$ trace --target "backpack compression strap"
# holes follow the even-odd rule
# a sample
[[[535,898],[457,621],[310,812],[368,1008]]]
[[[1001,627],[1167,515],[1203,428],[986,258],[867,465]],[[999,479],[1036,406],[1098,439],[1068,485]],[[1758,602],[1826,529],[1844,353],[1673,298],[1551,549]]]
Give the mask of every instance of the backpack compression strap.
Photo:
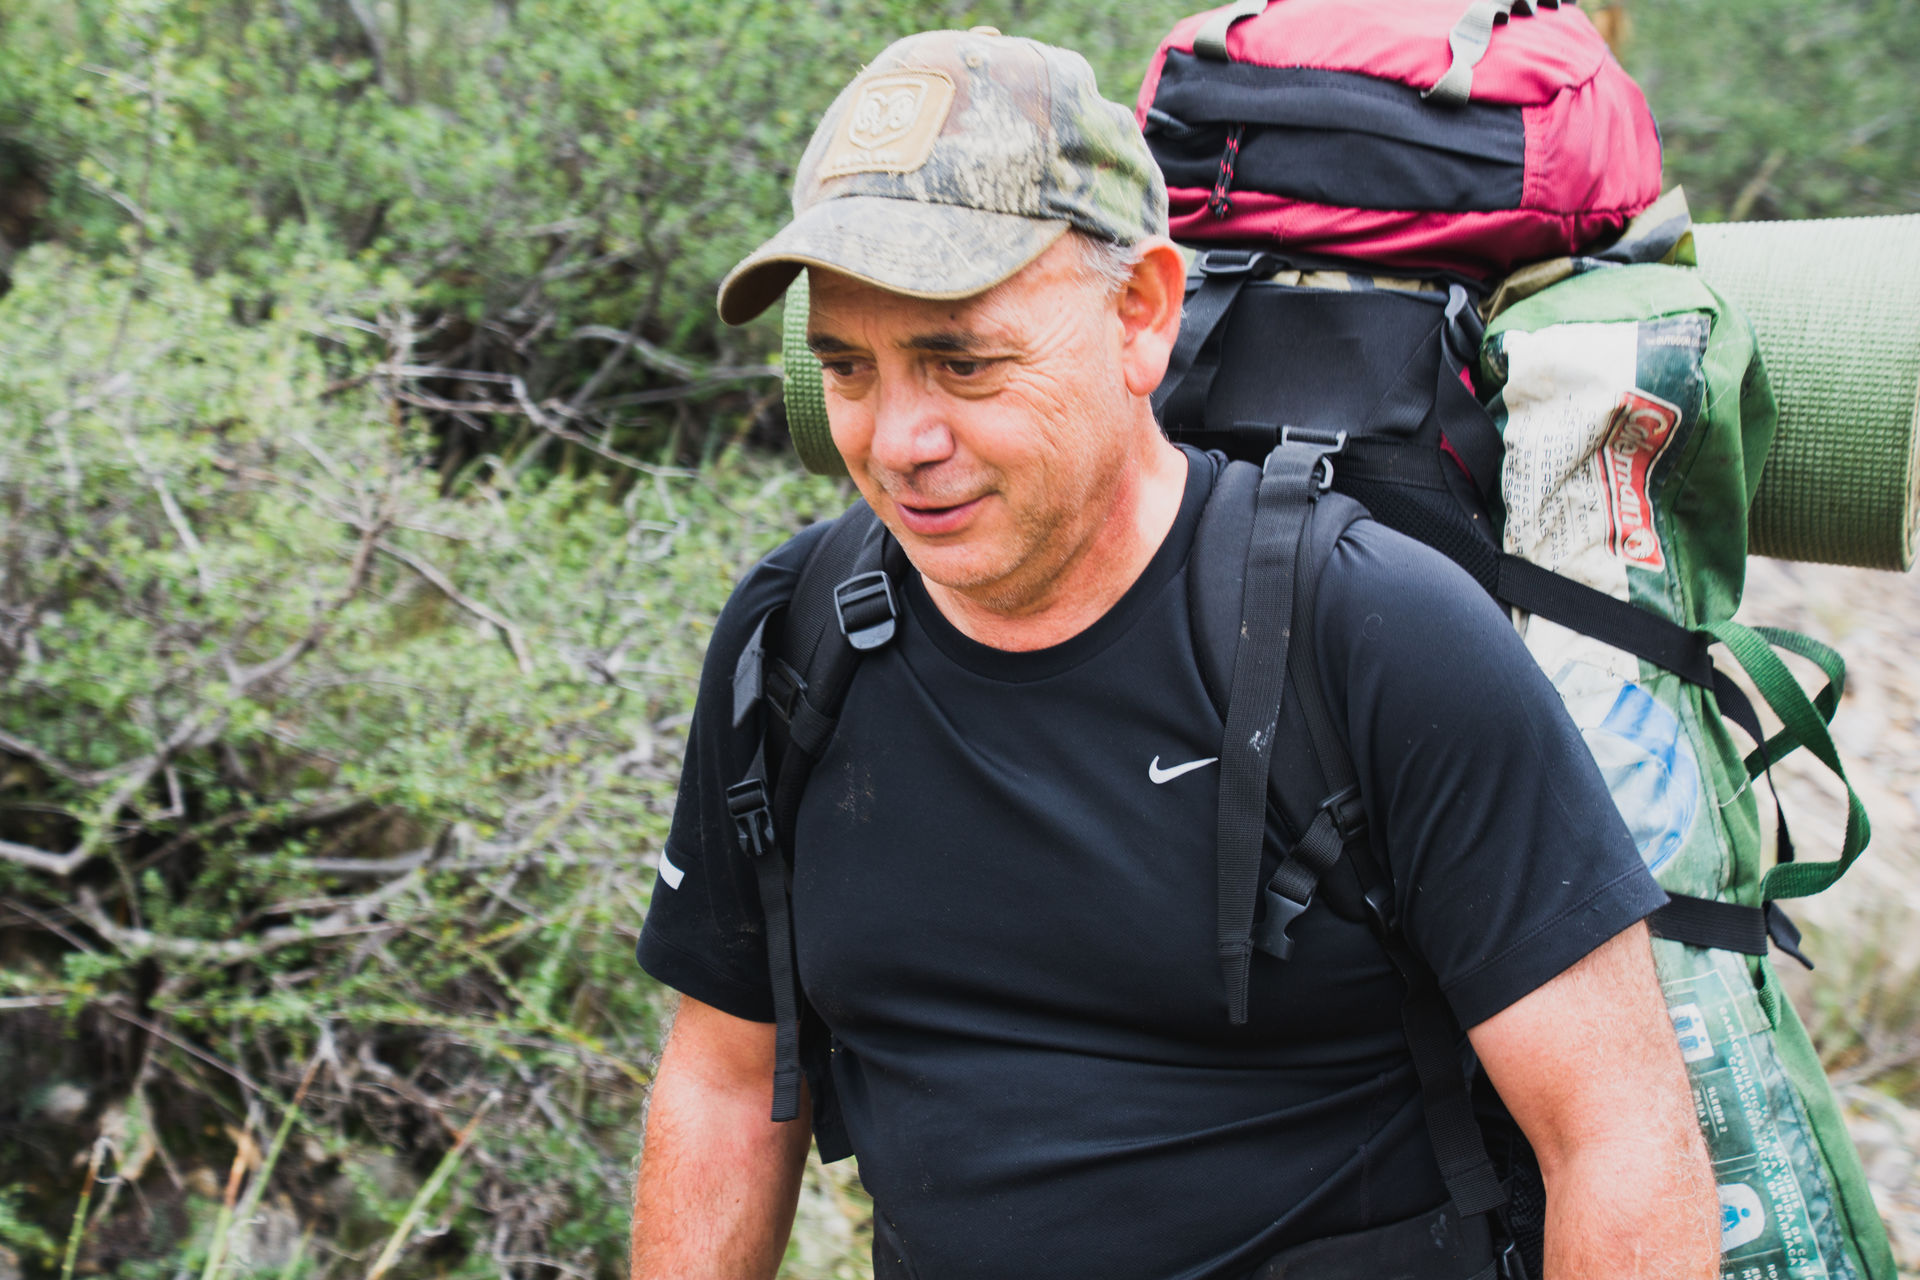
[[[861,502],[837,519],[803,566],[777,635],[779,640],[757,679],[749,667],[764,656],[759,643],[749,643],[735,672],[736,725],[742,718],[743,696],[762,695],[768,711],[767,734],[747,777],[726,791],[740,846],[753,860],[766,930],[770,984],[775,1016],[774,1084],[771,1119],[780,1122],[797,1118],[801,1075],[800,1004],[790,906],[791,848],[795,819],[809,774],[832,737],[842,703],[863,654],[893,639],[899,608],[884,562],[889,541],[871,511]]]

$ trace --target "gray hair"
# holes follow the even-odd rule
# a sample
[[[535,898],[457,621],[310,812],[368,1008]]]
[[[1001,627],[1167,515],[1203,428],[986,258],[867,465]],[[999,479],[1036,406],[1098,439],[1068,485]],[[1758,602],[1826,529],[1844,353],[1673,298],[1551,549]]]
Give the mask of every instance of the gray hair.
[[[1138,246],[1118,243],[1090,235],[1073,227],[1067,234],[1079,244],[1078,274],[1089,287],[1097,289],[1110,297],[1118,294],[1128,283],[1139,260]]]

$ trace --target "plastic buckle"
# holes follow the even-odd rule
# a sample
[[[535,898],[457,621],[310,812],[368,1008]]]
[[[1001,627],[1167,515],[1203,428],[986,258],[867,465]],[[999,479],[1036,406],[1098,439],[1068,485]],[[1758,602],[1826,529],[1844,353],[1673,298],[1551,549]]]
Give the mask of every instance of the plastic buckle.
[[[1283,961],[1290,958],[1294,943],[1287,932],[1293,921],[1306,911],[1312,902],[1311,893],[1306,902],[1294,901],[1269,885],[1265,888],[1266,916],[1255,929],[1254,943],[1262,950]]]
[[[1238,249],[1210,249],[1200,255],[1197,264],[1199,272],[1207,278],[1227,278],[1253,274],[1262,264],[1272,260],[1271,255],[1262,250]]]
[[[1367,830],[1368,820],[1364,806],[1361,802],[1357,784],[1351,784],[1342,790],[1326,798],[1319,807],[1327,812],[1343,844],[1350,843]]]
[[[785,723],[791,724],[794,711],[809,686],[797,670],[783,659],[775,658],[767,664],[763,681],[763,695],[770,709]]]
[[[1280,446],[1298,443],[1320,449],[1318,491],[1324,493],[1331,489],[1334,477],[1333,456],[1343,452],[1348,440],[1348,433],[1344,431],[1328,432],[1282,425],[1279,435]]]
[[[1501,1246],[1496,1259],[1496,1271],[1501,1280],[1529,1280],[1528,1272],[1516,1241],[1508,1239]]]
[[[834,588],[834,604],[841,632],[856,650],[867,651],[883,646],[893,638],[896,630],[898,611],[888,575],[882,570],[876,570],[846,579]]]
[[[743,851],[757,858],[763,856],[775,846],[771,811],[764,783],[758,778],[749,778],[728,788],[725,794],[729,813],[735,823],[737,839]]]

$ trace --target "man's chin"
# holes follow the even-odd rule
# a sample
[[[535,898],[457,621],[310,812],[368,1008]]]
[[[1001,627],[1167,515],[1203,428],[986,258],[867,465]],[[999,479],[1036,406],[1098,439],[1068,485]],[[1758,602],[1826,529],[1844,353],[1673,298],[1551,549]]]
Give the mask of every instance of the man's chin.
[[[1006,577],[1005,568],[983,540],[926,539],[895,529],[895,534],[910,562],[927,583],[959,594],[973,595],[990,589]]]

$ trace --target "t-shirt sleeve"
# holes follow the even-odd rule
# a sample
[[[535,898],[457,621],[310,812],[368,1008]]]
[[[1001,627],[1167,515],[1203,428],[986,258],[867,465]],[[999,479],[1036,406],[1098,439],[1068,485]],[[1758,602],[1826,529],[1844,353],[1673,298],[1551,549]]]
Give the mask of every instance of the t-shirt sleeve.
[[[739,657],[768,613],[787,602],[806,556],[826,525],[810,527],[768,556],[742,578],[716,624],[704,661],[673,817],[637,950],[638,963],[656,980],[734,1016],[765,1022],[773,1020],[763,915],[752,861],[738,846],[725,800],[726,789],[746,776],[759,742],[763,712],[757,705],[736,728],[734,721],[734,673]]]
[[[1343,718],[1370,821],[1383,836],[1399,915],[1410,943],[1433,967],[1460,1023],[1471,1027],[1531,992],[1667,901],[1644,864],[1591,755],[1553,688],[1498,605],[1442,554],[1371,522],[1361,522],[1338,543],[1320,588],[1315,627],[1329,705]]]

